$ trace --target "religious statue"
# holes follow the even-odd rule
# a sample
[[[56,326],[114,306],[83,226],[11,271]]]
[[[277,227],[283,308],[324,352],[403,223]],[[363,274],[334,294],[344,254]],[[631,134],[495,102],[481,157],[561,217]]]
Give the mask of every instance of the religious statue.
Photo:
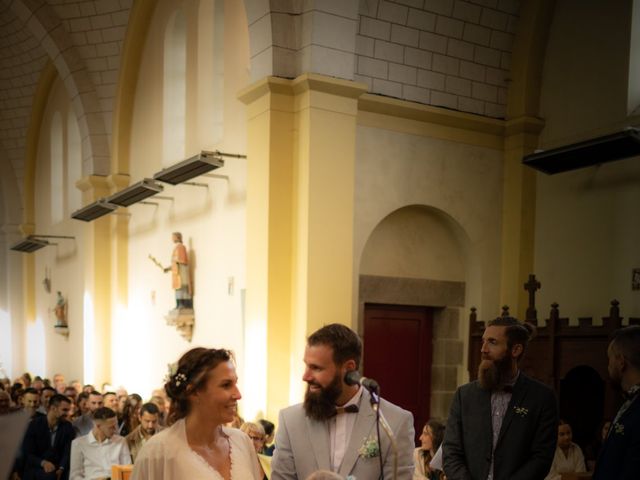
[[[191,341],[195,319],[193,309],[192,290],[190,272],[190,267],[186,248],[182,242],[182,234],[179,232],[173,232],[172,237],[174,244],[174,248],[172,254],[171,265],[165,268],[156,258],[149,254],[149,257],[152,261],[166,273],[171,272],[172,282],[172,287],[175,293],[176,307],[170,311],[166,317],[167,324],[175,326],[186,341]]]
[[[175,291],[176,309],[186,308],[192,309],[193,305],[189,263],[187,250],[182,241],[182,234],[179,232],[172,232],[172,239],[174,243],[174,248],[172,254],[171,265],[165,268],[156,258],[151,255],[148,256],[152,261],[166,273],[171,272],[172,282],[172,287]]]
[[[60,291],[57,291],[57,299],[56,304],[54,308],[54,313],[56,317],[56,323],[55,327],[58,328],[62,327],[64,328],[68,327],[67,318],[67,303],[65,299],[62,295]]]

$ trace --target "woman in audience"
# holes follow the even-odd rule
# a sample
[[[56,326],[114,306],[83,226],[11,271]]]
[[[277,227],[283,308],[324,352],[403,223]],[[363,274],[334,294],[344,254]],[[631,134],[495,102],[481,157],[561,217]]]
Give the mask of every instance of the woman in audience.
[[[435,454],[442,442],[444,437],[445,426],[441,423],[432,419],[426,423],[420,436],[421,446],[414,450],[414,461],[415,469],[413,477],[414,480],[439,480],[445,477],[443,471],[432,469],[429,465]]]
[[[139,453],[133,470],[133,480],[161,480],[210,478],[215,479],[250,480],[262,480],[256,453],[247,435],[239,430],[223,427],[225,423],[232,421],[237,409],[237,403],[241,396],[237,386],[237,377],[231,352],[223,349],[194,348],[183,355],[178,362],[176,370],[170,374],[164,387],[171,401],[171,409],[167,422],[170,426],[148,440]]]
[[[560,480],[562,473],[577,473],[586,472],[584,457],[582,452],[579,446],[572,442],[572,430],[570,425],[564,421],[560,419],[558,429],[558,437],[557,446],[551,469],[545,480]]]
[[[263,480],[269,480],[271,469],[271,458],[261,454],[264,447],[266,435],[264,429],[260,423],[246,422],[241,425],[240,430],[248,435],[258,456],[260,466]]]
[[[274,443],[275,425],[270,421],[265,419],[261,419],[258,421],[264,429],[265,433],[265,439],[263,448],[261,454],[271,457],[273,454],[275,447]]]
[[[137,428],[139,424],[139,413],[143,403],[141,396],[135,393],[131,393],[128,397],[124,407],[122,415],[118,419],[119,428],[120,430],[119,435],[126,436]]]

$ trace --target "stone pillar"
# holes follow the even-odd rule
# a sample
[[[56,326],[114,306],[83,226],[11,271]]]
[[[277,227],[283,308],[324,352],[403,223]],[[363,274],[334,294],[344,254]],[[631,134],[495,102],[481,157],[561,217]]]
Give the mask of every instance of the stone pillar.
[[[112,231],[110,214],[87,223],[83,233],[82,256],[84,262],[83,335],[84,383],[99,385],[106,381],[110,381],[111,371],[111,261]],[[83,204],[85,205],[109,195],[109,184],[107,177],[92,175],[77,181],[77,187],[83,191]]]
[[[14,378],[26,370],[26,337],[25,300],[23,278],[23,268],[24,254],[9,250],[10,246],[19,241],[23,238],[19,225],[5,225],[0,236],[0,248],[2,252],[0,256],[0,290],[1,294],[0,301],[0,313],[1,317],[0,346],[0,360],[7,375]]]
[[[240,93],[240,98],[248,106],[247,264],[246,331],[263,335],[269,348],[262,353],[263,359],[251,357],[255,352],[246,344],[246,360],[257,379],[262,375],[266,396],[266,417],[275,419],[280,408],[302,398],[302,359],[306,335],[326,323],[337,322],[355,326],[352,316],[352,268],[354,177],[357,98],[366,91],[364,85],[306,73],[292,81],[268,77]],[[255,373],[255,367],[263,365],[261,372]]]

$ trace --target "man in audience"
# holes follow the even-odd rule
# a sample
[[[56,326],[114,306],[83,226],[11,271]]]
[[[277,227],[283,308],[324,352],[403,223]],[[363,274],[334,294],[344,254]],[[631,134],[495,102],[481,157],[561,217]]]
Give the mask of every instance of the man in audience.
[[[64,390],[63,394],[68,397],[73,399],[75,403],[76,400],[77,402],[78,392],[75,387],[71,386],[67,386]]]
[[[64,375],[60,374],[61,373],[56,373],[53,377],[53,387],[57,392],[58,393],[63,394],[66,386],[65,379]]]
[[[30,423],[23,442],[24,471],[23,480],[67,480],[69,476],[69,467],[71,443],[75,436],[74,429],[68,421],[68,417],[71,404],[67,397],[56,393],[49,401],[46,416],[39,416]]]
[[[32,419],[37,415],[44,415],[37,411],[40,403],[40,398],[38,391],[30,387],[25,389],[21,398],[21,403],[23,410],[27,412]]]
[[[612,384],[623,392],[626,400],[618,411],[610,427],[596,463],[593,480],[630,480],[640,478],[640,326],[623,327],[615,332],[608,348],[608,371]]]
[[[89,395],[87,402],[88,411],[76,419],[73,423],[75,429],[79,436],[88,434],[94,427],[93,416],[96,411],[103,406],[103,397],[101,393],[94,391],[92,391]]]
[[[333,323],[320,329],[308,337],[304,356],[305,370],[302,379],[308,384],[304,403],[281,410],[276,439],[276,445],[272,465],[272,480],[303,480],[318,469],[332,470],[343,477],[352,476],[359,479],[378,479],[383,472],[385,478],[400,480],[411,480],[414,469],[412,456],[414,445],[413,419],[411,413],[384,400],[380,401],[380,407],[396,437],[398,449],[398,475],[393,477],[393,457],[388,438],[382,433],[380,440],[383,447],[378,451],[375,422],[376,416],[370,404],[371,394],[359,385],[350,385],[345,382],[345,374],[359,368],[362,354],[362,344],[357,334],[346,326]]]
[[[118,409],[118,402],[117,397],[115,392],[108,392],[104,394],[103,399],[103,406],[107,407],[111,409],[115,412],[117,413]]]
[[[44,387],[40,394],[40,405],[37,411],[45,415],[46,415],[48,411],[48,405],[51,398],[56,394],[56,390],[51,387]]]
[[[132,461],[134,462],[138,453],[146,441],[158,431],[159,410],[156,404],[150,402],[142,405],[139,416],[140,424],[131,433],[126,436],[126,440],[132,457]]]
[[[89,408],[88,404],[89,398],[89,394],[85,392],[80,392],[77,397],[77,404],[78,416],[85,415],[89,413]]]
[[[443,446],[444,460],[444,472],[448,480],[468,479],[495,480],[541,480],[549,473],[556,446],[558,416],[555,396],[550,388],[528,377],[519,370],[519,365],[535,327],[529,324],[523,324],[511,317],[499,317],[488,323],[482,338],[481,359],[478,375],[478,380],[459,387],[454,397],[449,414]]]
[[[93,421],[95,426],[88,434],[77,438],[72,442],[70,468],[70,480],[111,478],[111,465],[126,465],[131,464],[131,456],[125,438],[116,434],[117,424],[116,415],[114,411],[106,407],[101,407],[95,411]]]
[[[158,424],[163,427],[166,425],[166,414],[165,416],[166,408],[166,403],[164,397],[157,395],[153,395],[149,401],[157,406],[159,412],[158,415]]]
[[[262,450],[262,454],[268,456],[273,456],[273,454],[275,447],[273,443],[274,437],[275,425],[270,421],[265,419],[261,419],[257,421],[263,426],[265,433],[264,446]]]

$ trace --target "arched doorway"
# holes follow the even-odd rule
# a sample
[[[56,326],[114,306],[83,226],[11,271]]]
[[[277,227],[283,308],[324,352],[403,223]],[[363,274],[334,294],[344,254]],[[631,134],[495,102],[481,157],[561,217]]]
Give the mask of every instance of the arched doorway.
[[[415,430],[418,436],[426,420],[433,417],[443,419],[447,414],[449,401],[457,383],[457,373],[463,362],[463,343],[460,339],[460,309],[464,307],[467,245],[465,233],[456,221],[443,212],[431,207],[413,205],[398,209],[383,219],[372,232],[366,243],[361,259],[359,296],[360,308],[360,332],[364,339],[364,374],[378,380],[382,389],[382,396],[413,413]]]

